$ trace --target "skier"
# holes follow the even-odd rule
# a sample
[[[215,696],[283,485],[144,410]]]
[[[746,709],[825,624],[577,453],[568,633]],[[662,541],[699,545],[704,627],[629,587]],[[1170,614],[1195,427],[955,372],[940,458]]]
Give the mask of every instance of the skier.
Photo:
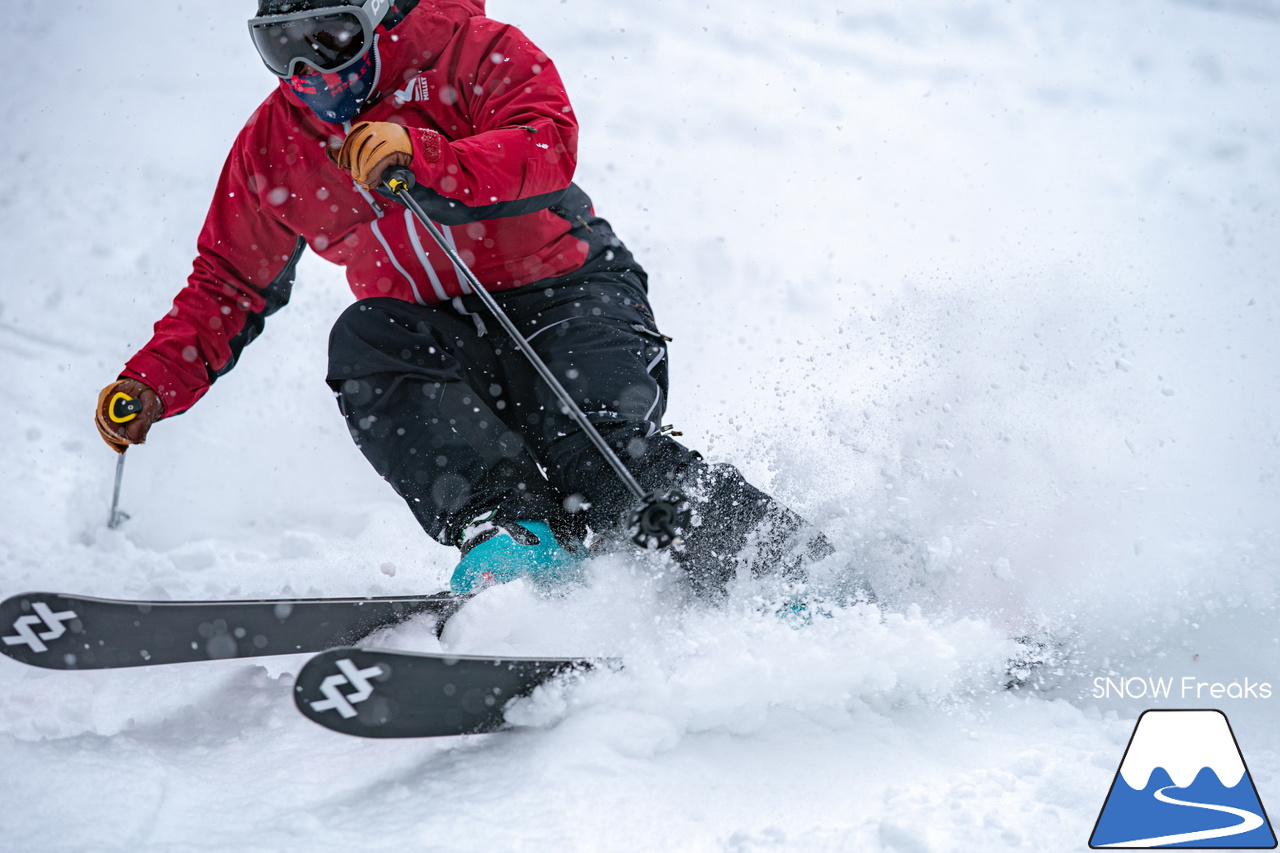
[[[408,167],[416,176],[415,196],[646,490],[678,489],[690,499],[695,522],[673,555],[698,593],[718,595],[738,569],[799,571],[802,563],[830,552],[826,539],[727,465],[712,465],[662,431],[668,384],[667,343],[648,304],[646,274],[572,179],[576,163],[577,123],[555,66],[518,29],[484,17],[483,0],[261,0],[249,29],[262,59],[280,83],[250,118],[231,149],[200,237],[193,271],[151,339],[100,394],[95,420],[103,437],[117,452],[144,441],[155,422],[187,411],[237,360],[271,314],[286,304],[304,246],[344,267],[356,298],[331,331],[327,379],[355,442],[378,473],[394,486],[429,536],[462,552],[450,586],[459,593],[524,576],[545,583],[572,575],[589,529],[604,538],[618,533],[633,498],[502,330],[490,325],[477,297],[406,209],[380,189],[389,168]],[[112,419],[110,407],[121,392],[143,403],[140,414],[125,424]]]

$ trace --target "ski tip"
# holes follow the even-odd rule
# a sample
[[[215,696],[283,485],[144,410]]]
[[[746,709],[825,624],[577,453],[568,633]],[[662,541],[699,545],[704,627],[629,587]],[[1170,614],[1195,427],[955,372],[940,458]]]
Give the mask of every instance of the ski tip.
[[[6,598],[0,605],[0,653],[24,664],[49,669],[68,670],[81,668],[72,640],[83,631],[83,624],[77,611],[69,605],[66,597],[56,593],[28,592]]]
[[[593,662],[582,659],[501,658],[373,650],[348,647],[326,651],[310,659],[299,672],[293,695],[297,709],[311,721],[339,733],[370,738],[438,737],[491,732],[506,726],[504,710],[508,703],[562,673],[592,666]]]
[[[405,724],[404,683],[403,672],[395,693],[388,689],[393,676],[400,670],[411,668],[413,663],[390,662],[389,655],[351,647],[327,650],[311,658],[298,673],[294,690],[295,706],[305,717],[326,728],[344,734],[370,738],[392,738],[448,735],[465,733],[451,729],[425,731],[420,723],[410,727]]]

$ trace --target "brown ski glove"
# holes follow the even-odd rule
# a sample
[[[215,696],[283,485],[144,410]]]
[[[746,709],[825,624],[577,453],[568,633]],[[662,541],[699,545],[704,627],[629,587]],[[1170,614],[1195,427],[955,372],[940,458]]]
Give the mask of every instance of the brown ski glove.
[[[134,379],[120,379],[104,388],[100,394],[95,415],[95,422],[104,441],[119,453],[123,453],[130,444],[143,444],[152,425],[163,417],[163,404],[157,394],[142,382]]]
[[[380,186],[385,170],[392,167],[406,167],[412,164],[413,150],[410,134],[403,126],[389,122],[362,122],[355,124],[339,149],[328,148],[329,156],[339,167],[350,172],[354,180],[368,191]]]

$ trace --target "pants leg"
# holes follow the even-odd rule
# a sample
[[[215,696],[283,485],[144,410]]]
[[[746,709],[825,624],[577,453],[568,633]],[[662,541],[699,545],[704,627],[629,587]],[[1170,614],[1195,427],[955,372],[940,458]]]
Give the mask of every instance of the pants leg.
[[[508,405],[498,392],[503,375],[501,358],[478,333],[472,321],[450,309],[420,306],[393,299],[375,298],[356,302],[342,314],[331,332],[328,379],[354,440],[371,464],[401,495],[428,534],[445,544],[454,544],[460,529],[482,509],[499,506],[516,518],[546,518],[557,504],[522,438],[496,412]]]
[[[641,280],[628,271],[608,271],[571,280],[553,289],[524,289],[495,295],[532,347],[646,490],[669,487],[678,468],[699,457],[659,431],[667,400],[667,353],[665,339],[655,327]],[[634,502],[633,496],[548,387],[518,352],[507,365],[514,420],[555,490],[585,506],[585,519],[596,531],[611,531]]]
[[[472,319],[452,310],[377,298],[358,301],[340,317],[331,334],[329,379],[356,444],[406,501],[425,530],[437,540],[452,545],[461,527],[482,509],[497,506],[513,518],[557,518],[567,496],[586,509],[577,517],[602,534],[617,530],[636,501],[527,361],[495,324],[483,337]],[[691,498],[699,523],[676,554],[697,590],[715,595],[735,573],[738,555],[754,542],[753,571],[782,569],[789,543],[806,531],[805,521],[746,481],[732,465],[706,465],[700,455],[658,431],[667,405],[666,343],[655,326],[641,280],[629,271],[609,270],[570,278],[550,288],[534,287],[494,294],[504,309],[646,491],[679,488]],[[467,310],[486,316],[476,296],[462,300]],[[830,548],[817,533],[816,557]]]
[[[646,491],[682,490],[691,500],[698,523],[675,556],[685,566],[696,589],[714,595],[734,576],[738,556],[751,546],[748,561],[752,571],[788,570],[795,565],[790,553],[807,525],[803,519],[752,485],[732,465],[708,465],[694,452],[659,431],[667,400],[667,352],[664,337],[657,331],[641,282],[625,273],[610,273],[541,292],[516,291],[498,296],[518,327]],[[577,496],[586,504],[586,521],[598,532],[614,531],[637,502],[544,383],[524,364],[508,366],[508,375],[522,377],[511,390],[525,414],[522,431],[553,486],[560,494]],[[808,557],[822,556],[829,547],[823,540]]]

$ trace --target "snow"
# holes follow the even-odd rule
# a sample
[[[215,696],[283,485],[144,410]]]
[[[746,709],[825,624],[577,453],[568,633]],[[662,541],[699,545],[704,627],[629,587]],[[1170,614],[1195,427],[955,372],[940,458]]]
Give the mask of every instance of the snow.
[[[599,558],[586,587],[549,601],[519,584],[486,594],[444,636],[459,652],[623,654],[628,667],[545,689],[513,709],[511,732],[435,742],[369,742],[325,732],[292,709],[293,657],[107,672],[49,672],[0,661],[0,850],[473,850],[920,851],[1083,850],[1139,712],[1148,707],[1220,707],[1229,717],[1264,805],[1280,801],[1280,698],[1216,698],[1180,685],[1280,681],[1278,552],[1280,76],[1274,61],[1280,6],[1271,0],[839,3],[494,2],[489,13],[519,25],[558,62],[583,125],[580,182],[648,268],[661,329],[674,337],[671,421],[712,458],[729,460],[818,523],[883,592],[888,611],[845,607],[800,626],[761,612],[744,589],[720,612],[687,607],[661,560]],[[117,597],[178,599],[412,593],[442,588],[454,555],[429,541],[352,445],[322,381],[327,328],[350,298],[340,271],[306,257],[292,303],[194,411],[161,425],[125,465],[123,529],[105,530],[115,460],[93,431],[91,405],[184,281],[209,195],[232,137],[272,83],[244,34],[245,8],[192,0],[131,15],[106,2],[29,7],[6,28],[0,57],[7,121],[0,186],[6,280],[0,291],[0,352],[12,397],[0,460],[0,597],[37,589]],[[1063,638],[1071,652],[1042,691],[1005,692],[999,674],[1018,634]],[[1168,700],[1098,694],[1095,678],[1171,677],[1178,686]],[[437,648],[429,627],[411,623],[378,640],[401,648]]]
[[[1189,710],[1176,713],[1157,713],[1144,715],[1136,729],[1120,768],[1120,774],[1131,789],[1145,790],[1152,773],[1157,767],[1165,767],[1177,788],[1188,788],[1202,769],[1211,768],[1223,786],[1236,787],[1246,770],[1225,717],[1219,712]]]

